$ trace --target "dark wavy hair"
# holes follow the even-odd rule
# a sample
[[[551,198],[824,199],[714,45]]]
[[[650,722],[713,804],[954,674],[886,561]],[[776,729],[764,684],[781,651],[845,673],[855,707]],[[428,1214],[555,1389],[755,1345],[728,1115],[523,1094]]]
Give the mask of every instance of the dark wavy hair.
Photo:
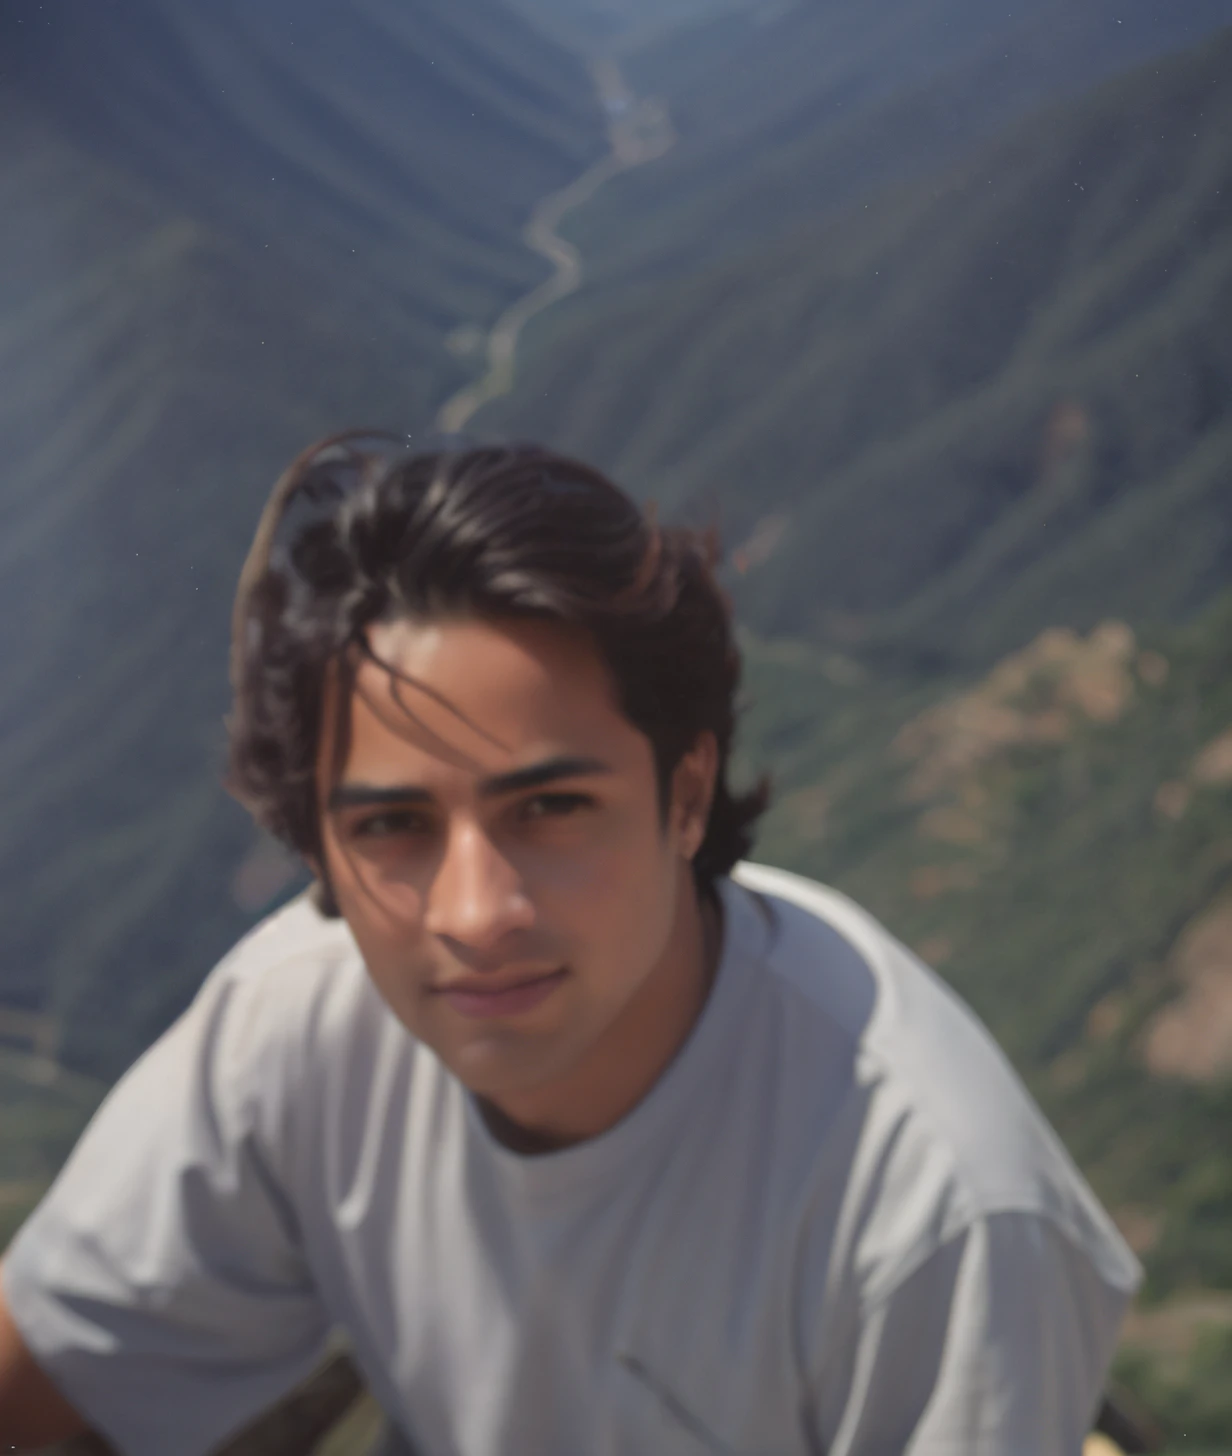
[[[622,712],[653,746],[661,810],[666,814],[671,776],[682,756],[707,729],[718,741],[719,769],[707,829],[693,864],[698,886],[705,892],[751,848],[753,824],[769,800],[765,779],[745,794],[733,794],[727,778],[740,668],[727,601],[715,577],[714,536],[660,525],[599,471],[532,444],[406,454],[381,437],[352,432],[323,441],[297,457],[275,486],[241,576],[234,612],[231,669],[234,705],[230,718],[227,786],[263,827],[308,860],[323,863],[315,778],[327,679],[337,671],[343,708],[368,625],[381,620],[466,615],[484,619],[539,618],[580,626],[589,634],[612,675]],[[327,886],[318,886],[318,901],[327,913],[338,914]]]

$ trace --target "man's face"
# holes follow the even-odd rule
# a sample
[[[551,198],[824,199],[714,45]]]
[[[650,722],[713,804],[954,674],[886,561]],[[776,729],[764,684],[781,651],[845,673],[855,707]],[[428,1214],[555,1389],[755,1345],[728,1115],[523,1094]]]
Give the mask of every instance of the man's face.
[[[707,754],[688,756],[676,776],[665,822],[659,801],[651,743],[621,714],[608,671],[586,635],[554,623],[453,620],[376,624],[368,634],[373,661],[361,657],[352,698],[346,758],[336,776],[330,726],[337,714],[328,702],[318,774],[325,857],[332,889],[377,985],[392,1010],[472,1091],[494,1099],[568,1078],[602,1039],[652,996],[647,987],[670,960],[683,894],[692,894],[689,860],[702,838],[713,770]]]

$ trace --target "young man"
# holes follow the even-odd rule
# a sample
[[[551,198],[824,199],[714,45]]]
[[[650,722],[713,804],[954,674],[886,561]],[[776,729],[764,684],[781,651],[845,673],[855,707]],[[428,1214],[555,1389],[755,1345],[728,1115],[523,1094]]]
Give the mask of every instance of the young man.
[[[375,1395],[419,1456],[926,1456],[1055,1456],[1080,1450],[1137,1272],[1133,1259],[987,1035],[949,991],[860,909],[833,892],[776,870],[740,864],[765,793],[734,794],[726,780],[739,661],[704,543],[656,525],[595,471],[532,447],[398,458],[346,437],[300,458],[275,490],[242,580],[235,621],[232,789],[314,869],[316,888],[258,927],[209,977],[192,1007],[120,1082],[5,1260],[0,1437],[33,1445],[90,1424],[133,1456],[205,1453],[312,1368],[332,1327],[344,1328]]]

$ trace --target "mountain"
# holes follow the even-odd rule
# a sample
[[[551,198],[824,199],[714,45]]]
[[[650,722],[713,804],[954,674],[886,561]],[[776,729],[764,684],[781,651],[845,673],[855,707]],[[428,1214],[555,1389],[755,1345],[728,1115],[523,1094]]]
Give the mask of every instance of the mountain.
[[[0,1004],[50,1012],[62,1026],[61,1056],[111,1076],[183,1005],[204,972],[286,875],[219,788],[228,606],[243,553],[271,478],[296,449],[329,430],[368,420],[422,434],[439,403],[470,371],[445,345],[459,324],[486,323],[547,271],[521,244],[520,229],[536,200],[581,172],[606,146],[585,66],[491,0],[454,5],[368,0],[351,5],[123,0],[44,7],[17,2],[0,10],[0,208],[0,433],[4,454],[0,646],[6,673],[0,704],[0,884],[4,884]]]
[[[720,522],[731,545],[735,598],[748,624],[764,634],[801,636],[913,662],[922,670],[988,663],[1059,620],[1085,630],[1109,614],[1137,623],[1186,615],[1212,596],[1231,566],[1232,360],[1224,320],[1232,314],[1232,30],[1195,49],[1142,67],[1086,96],[1037,114],[960,162],[692,270],[596,286],[529,335],[518,386],[482,418],[489,428],[539,436],[601,462],[673,511]]]
[[[1232,19],[1230,0],[1190,0],[1185,6],[1164,6],[1157,0],[1037,0],[1029,7],[993,8],[976,0],[939,0],[924,7],[907,0],[884,0],[875,7],[844,0],[798,0],[787,4],[754,6],[672,34],[632,54],[625,65],[633,87],[669,102],[679,143],[657,166],[629,173],[571,221],[570,234],[587,259],[592,280],[642,281],[661,272],[689,273],[758,239],[777,240],[798,223],[834,214],[893,183],[915,178],[953,162],[1041,104],[1075,96],[1138,63],[1198,42]]]
[[[409,326],[433,344],[459,317],[487,321],[511,295],[538,282],[541,267],[515,243],[532,201],[570,179],[602,150],[601,119],[583,66],[494,0],[479,0],[463,8],[429,1],[359,0],[347,6],[272,0],[257,6],[227,0],[203,8],[186,0],[66,0],[53,8],[18,0],[2,13],[5,89],[92,159],[145,186],[161,210],[187,216],[247,250],[264,287],[276,286],[286,269],[338,291],[338,313],[354,308],[353,326],[367,330]]]

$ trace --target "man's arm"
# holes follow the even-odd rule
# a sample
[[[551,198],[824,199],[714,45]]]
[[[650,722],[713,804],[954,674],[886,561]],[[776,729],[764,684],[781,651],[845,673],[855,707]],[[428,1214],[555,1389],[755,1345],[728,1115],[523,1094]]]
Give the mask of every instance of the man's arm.
[[[33,1453],[55,1444],[57,1456],[104,1456],[114,1449],[95,1435],[37,1364],[8,1310],[0,1281],[0,1450]],[[364,1390],[362,1380],[346,1353],[335,1354],[302,1385],[228,1443],[223,1456],[286,1456],[312,1448],[354,1404]]]
[[[832,1456],[868,1456],[889,1450],[927,1456],[1077,1456],[1094,1421],[1122,1315],[1132,1293],[1127,1267],[1123,1288],[1108,1280],[1084,1253],[1046,1219],[1035,1214],[1009,1211],[988,1215],[945,1244],[871,1308],[818,1388],[821,1437]]]
[[[0,1354],[0,1443],[42,1441],[88,1426],[133,1456],[205,1456],[312,1371],[323,1352],[330,1326],[300,1239],[280,1136],[285,1107],[284,1058],[296,1049],[285,1026],[286,1000],[266,995],[260,978],[236,980],[224,972],[208,981],[187,1013],[129,1070],[105,1100],[47,1194],[17,1233],[3,1260],[4,1300],[20,1343],[7,1331],[7,1355]],[[35,1364],[44,1374],[27,1383]]]
[[[36,1362],[9,1312],[0,1280],[0,1447],[32,1450],[87,1432],[86,1423],[65,1399]]]

